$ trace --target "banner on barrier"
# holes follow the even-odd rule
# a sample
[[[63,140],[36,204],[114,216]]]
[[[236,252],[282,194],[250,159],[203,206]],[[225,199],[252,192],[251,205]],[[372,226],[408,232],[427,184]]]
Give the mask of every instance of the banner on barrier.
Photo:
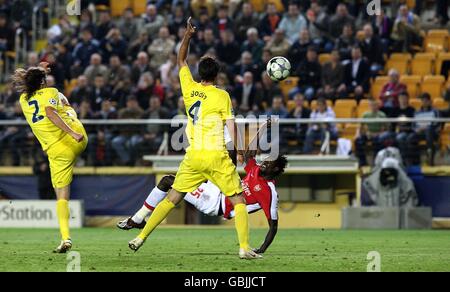
[[[50,228],[56,228],[59,226],[56,211],[56,200],[0,200],[0,227],[27,227]],[[69,202],[70,212],[70,219],[69,224],[71,228],[80,228],[83,226],[84,214],[83,202],[79,200],[73,200]]]

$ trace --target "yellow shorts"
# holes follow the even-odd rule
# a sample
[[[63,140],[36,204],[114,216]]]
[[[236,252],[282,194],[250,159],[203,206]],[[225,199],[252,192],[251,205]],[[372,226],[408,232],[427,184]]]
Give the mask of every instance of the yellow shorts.
[[[72,129],[84,135],[84,139],[79,143],[75,141],[72,137],[67,134],[59,141],[51,146],[47,151],[47,153],[49,160],[52,184],[54,188],[62,188],[71,184],[73,177],[73,169],[77,158],[85,149],[88,142],[88,138],[86,132],[81,124],[74,123],[70,125]]]
[[[231,196],[242,193],[242,188],[240,178],[237,172],[236,167],[226,151],[197,151],[193,150],[187,152],[177,172],[175,180],[172,188],[179,192],[185,193],[193,191],[204,182],[208,180],[215,184],[225,196]]]

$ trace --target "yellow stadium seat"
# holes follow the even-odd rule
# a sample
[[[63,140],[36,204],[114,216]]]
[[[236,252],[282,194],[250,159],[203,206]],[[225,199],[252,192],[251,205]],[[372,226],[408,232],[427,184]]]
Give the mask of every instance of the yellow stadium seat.
[[[430,30],[429,30],[426,36],[424,44],[427,51],[435,52],[439,52],[444,50],[448,48],[448,46],[447,41],[449,37],[449,33],[448,30],[444,29],[432,29]]]
[[[414,58],[411,62],[411,74],[414,75],[418,75],[423,76],[432,74],[432,70],[435,57],[435,53],[417,53],[414,57]]]
[[[285,98],[287,98],[290,91],[297,86],[297,85],[299,78],[294,76],[291,76],[284,80],[279,82],[279,85],[282,92]]]
[[[68,97],[76,86],[77,84],[77,79],[75,78],[73,79],[71,79],[69,83],[65,82],[65,90],[64,94]]]
[[[320,54],[319,57],[319,63],[322,65],[331,60],[331,54]]]
[[[265,10],[266,5],[270,3],[270,4],[274,3],[278,12],[283,12],[285,9],[283,4],[281,0],[250,0],[249,2],[251,3],[255,11],[259,13],[264,12]]]
[[[409,64],[411,60],[411,54],[403,53],[395,53],[391,55],[386,64],[386,70],[388,71],[391,69],[396,69],[401,75],[406,74],[408,73],[409,69]]]
[[[371,86],[371,96],[377,99],[379,98],[381,91],[385,84],[389,82],[389,77],[387,76],[377,76]]]
[[[447,151],[449,146],[450,146],[450,123],[446,123],[442,131],[441,132],[441,136],[440,140],[441,144],[441,150],[443,151]]]
[[[129,0],[110,0],[111,15],[114,17],[116,17],[122,15],[124,10],[127,8],[131,7],[131,1]]]
[[[444,76],[438,75],[436,76],[430,75],[426,76],[425,76],[421,85],[421,92],[424,93],[426,92],[430,94],[432,98],[439,97],[441,97],[442,92],[445,80]]]
[[[422,103],[420,99],[416,98],[413,98],[409,100],[409,105],[415,109],[417,112],[421,107]]]
[[[334,107],[334,111],[336,115],[337,118],[352,118],[354,117],[354,113],[357,105],[355,100],[341,99],[343,100],[337,100],[335,103]]]
[[[291,100],[290,99],[287,103],[287,108],[288,112],[291,112],[294,108],[295,110],[296,105],[295,101]]]
[[[367,99],[362,99],[359,104],[356,111],[358,119],[359,118],[361,118],[363,114],[369,110],[369,100]]]
[[[419,90],[420,88],[420,84],[422,80],[422,77],[417,75],[409,75],[411,76],[406,75],[402,75],[399,81],[407,86],[407,91],[411,99],[417,97],[420,92]]]
[[[145,0],[131,0],[132,2],[132,6],[131,6],[133,10],[134,15],[141,15],[145,13],[146,11],[147,1]]]
[[[356,134],[360,125],[358,124],[348,123],[350,124],[346,124],[344,128],[342,128],[340,132],[339,137],[347,139],[354,141],[355,137]]]
[[[450,52],[441,52],[437,54],[439,55],[438,56],[436,60],[435,67],[435,74],[440,76],[442,67],[444,61],[450,61]]]
[[[444,99],[440,97],[433,99],[433,107],[436,109],[441,110],[445,110],[449,108],[448,105],[448,103],[444,101]]]

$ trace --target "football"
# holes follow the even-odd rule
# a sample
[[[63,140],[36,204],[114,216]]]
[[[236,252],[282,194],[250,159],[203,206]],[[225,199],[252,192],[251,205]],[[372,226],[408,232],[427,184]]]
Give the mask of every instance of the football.
[[[281,81],[285,79],[290,75],[291,65],[289,61],[286,58],[279,56],[275,57],[274,57],[268,62],[267,66],[266,71],[269,77],[274,81]]]

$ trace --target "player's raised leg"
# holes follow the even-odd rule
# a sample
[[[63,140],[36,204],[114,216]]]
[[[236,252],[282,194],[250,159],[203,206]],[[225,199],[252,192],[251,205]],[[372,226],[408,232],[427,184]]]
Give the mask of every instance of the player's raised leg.
[[[146,199],[144,203],[140,209],[131,217],[125,219],[117,223],[117,227],[123,230],[129,230],[134,228],[143,229],[146,223],[144,219],[151,215],[157,205],[164,199],[171,188],[175,178],[173,175],[165,175],[159,182],[152,190]]]

